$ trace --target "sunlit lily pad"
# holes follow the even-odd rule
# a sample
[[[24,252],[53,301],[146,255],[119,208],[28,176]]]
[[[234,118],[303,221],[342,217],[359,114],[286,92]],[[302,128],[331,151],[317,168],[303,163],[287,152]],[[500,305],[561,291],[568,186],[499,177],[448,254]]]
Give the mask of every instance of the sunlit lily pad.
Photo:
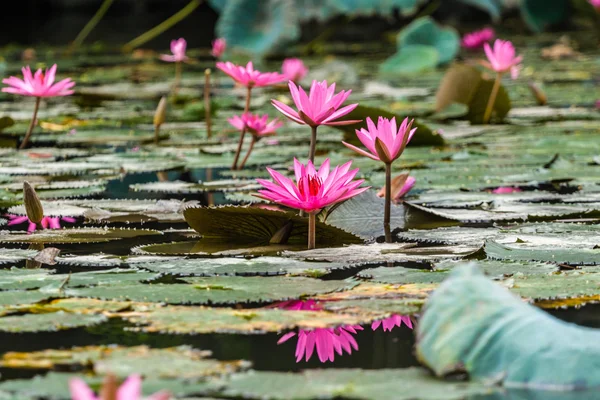
[[[5,316],[0,319],[0,332],[18,333],[33,332],[41,332],[45,331],[50,332],[70,329],[94,325],[102,323],[106,321],[107,317],[101,314],[78,314],[59,311],[54,313],[36,314],[29,314],[10,316]]]
[[[262,187],[254,181],[236,180],[233,179],[229,180],[221,180],[208,182],[192,183],[176,181],[172,182],[156,182],[152,183],[131,185],[130,189],[136,192],[167,193],[178,194],[190,194],[210,192],[232,192],[256,190]]]
[[[37,231],[31,234],[17,233],[5,233],[0,235],[0,243],[41,243],[46,244],[69,243],[94,243],[145,236],[162,235],[162,231],[139,229],[105,228],[70,228],[72,229],[50,230]]]

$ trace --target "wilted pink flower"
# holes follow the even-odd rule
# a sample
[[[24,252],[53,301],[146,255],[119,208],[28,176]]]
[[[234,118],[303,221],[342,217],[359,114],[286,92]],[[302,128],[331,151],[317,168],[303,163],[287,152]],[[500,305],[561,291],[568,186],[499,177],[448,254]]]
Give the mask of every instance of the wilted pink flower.
[[[319,328],[312,330],[300,330],[298,333],[298,340],[295,354],[296,358],[296,362],[300,362],[303,358],[308,362],[314,353],[315,347],[318,357],[321,362],[334,361],[335,353],[342,356],[344,351],[349,354],[353,353],[351,349],[358,350],[358,344],[352,335],[356,334],[358,330],[363,330],[362,326],[354,325],[349,325],[336,328]],[[280,338],[277,344],[282,344],[297,334],[294,332],[289,332]]]
[[[215,66],[228,75],[235,81],[249,88],[267,86],[282,82],[286,79],[285,75],[280,74],[276,72],[263,73],[253,68],[253,64],[251,61],[247,63],[246,67],[239,66],[229,62],[217,62]]]
[[[101,399],[106,400],[107,398],[117,400],[138,400],[142,399],[142,394],[141,389],[142,381],[140,375],[134,374],[127,378],[118,389],[111,387],[105,383],[103,390],[110,391],[116,391],[116,393],[111,393],[105,394],[106,398],[103,396],[97,397],[92,390],[82,379],[76,378],[72,378],[69,382],[69,387],[72,399],[73,400],[99,400]],[[160,391],[146,398],[148,400],[167,400],[171,397],[169,393],[165,391]]]
[[[168,55],[164,54],[160,55],[160,59],[164,61],[171,62],[184,62],[188,60],[186,53],[187,41],[183,38],[179,38],[179,39],[171,41],[170,46],[171,51],[173,55]]]
[[[304,64],[302,60],[297,58],[288,58],[283,61],[282,66],[282,72],[290,81],[297,82],[304,78],[308,72],[308,68]]]
[[[400,157],[404,150],[418,128],[411,129],[414,120],[409,121],[406,117],[398,129],[397,127],[395,117],[390,120],[379,116],[377,127],[370,118],[366,119],[368,129],[364,129],[356,130],[357,138],[368,148],[369,152],[363,150],[346,142],[342,142],[345,146],[361,155],[366,156],[374,160],[380,160],[386,163],[390,163]]]
[[[24,80],[12,76],[1,81],[10,87],[1,88],[3,92],[36,97],[47,97],[66,96],[74,93],[72,89],[75,84],[69,77],[54,84],[57,65],[55,64],[44,73],[41,69],[37,70],[33,76],[29,66],[22,68]]]
[[[226,40],[223,38],[218,38],[212,42],[212,46],[211,53],[214,57],[219,58],[222,56],[226,49]]]
[[[374,321],[371,326],[371,330],[375,330],[381,325],[383,325],[383,331],[391,331],[395,327],[400,327],[403,323],[411,329],[413,329],[412,321],[409,316],[406,316],[395,314],[390,317],[380,320]]]
[[[520,189],[516,187],[499,187],[493,190],[492,189],[492,193],[497,194],[508,194],[512,193],[521,192],[521,189]]]
[[[495,71],[499,73],[511,72],[511,76],[514,80],[518,77],[520,69],[520,64],[522,60],[522,56],[515,56],[515,49],[513,45],[510,41],[505,41],[498,39],[494,43],[493,49],[488,43],[484,43],[484,50],[489,61],[490,62],[483,61],[482,64],[487,68]]]
[[[61,229],[60,221],[71,223],[75,223],[77,219],[70,217],[50,217],[44,216],[39,224],[45,229]],[[29,220],[27,216],[7,215],[9,219],[8,225],[17,225],[22,223],[29,222],[27,232],[31,233],[35,231],[37,227],[37,225]]]
[[[484,28],[484,29],[477,31],[472,32],[464,35],[462,39],[462,46],[468,49],[472,50],[479,49],[483,48],[484,44],[489,42],[494,38],[495,34],[494,30],[491,28]]]
[[[413,188],[416,182],[415,178],[406,174],[401,174],[391,179],[391,193],[392,201],[398,203]],[[385,197],[385,185],[377,194],[378,197]]]
[[[290,92],[298,111],[293,110],[292,108],[276,100],[272,100],[272,105],[290,119],[300,124],[306,124],[310,126],[327,125],[346,125],[361,122],[356,120],[339,121],[335,121],[355,109],[358,104],[352,104],[338,109],[351,93],[351,90],[346,91],[342,91],[334,95],[335,89],[335,83],[328,87],[326,81],[321,82],[313,81],[308,96],[302,87],[296,85],[290,81],[289,84]]]
[[[317,172],[312,162],[308,162],[306,167],[294,158],[294,164],[296,183],[276,171],[266,167],[275,182],[262,179],[256,180],[267,189],[259,191],[259,197],[293,208],[303,210],[308,213],[316,212],[323,208],[346,200],[368,190],[368,187],[358,188],[365,180],[352,181],[359,169],[349,170],[352,160],[341,166],[337,166],[330,173],[330,162],[327,158]]]
[[[268,114],[261,116],[249,113],[245,113],[240,117],[236,115],[228,119],[229,123],[236,128],[241,131],[245,129],[258,139],[267,136],[275,135],[278,128],[282,126],[282,122],[275,120],[268,122]]]

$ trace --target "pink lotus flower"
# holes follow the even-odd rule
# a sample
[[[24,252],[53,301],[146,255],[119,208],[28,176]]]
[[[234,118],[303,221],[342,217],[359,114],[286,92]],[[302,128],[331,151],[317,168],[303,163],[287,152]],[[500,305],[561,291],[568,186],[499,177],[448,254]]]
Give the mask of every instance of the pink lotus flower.
[[[57,65],[55,64],[44,73],[42,69],[38,69],[32,77],[30,66],[22,68],[24,80],[12,76],[1,81],[10,87],[1,88],[3,92],[41,98],[42,97],[48,97],[67,96],[74,93],[72,89],[75,84],[69,77],[54,84]]]
[[[285,76],[276,72],[263,73],[253,68],[253,64],[251,61],[247,63],[246,67],[238,66],[230,62],[217,62],[215,66],[228,75],[235,81],[248,88],[268,86],[284,81],[286,78]]]
[[[484,50],[489,61],[490,62],[483,61],[482,64],[487,68],[495,71],[501,74],[510,71],[512,79],[516,79],[518,77],[520,70],[520,64],[522,60],[522,56],[515,56],[515,49],[513,45],[510,41],[505,41],[498,39],[494,43],[493,50],[488,43],[484,43]]]
[[[514,187],[499,187],[493,190],[492,189],[492,193],[497,194],[507,194],[521,192],[521,189]]]
[[[484,28],[484,29],[477,31],[472,32],[464,35],[462,39],[462,46],[468,49],[473,50],[479,49],[483,48],[484,44],[489,42],[494,38],[495,34],[494,30],[490,28]]]
[[[258,197],[293,208],[303,210],[308,213],[315,213],[325,207],[341,202],[357,195],[369,189],[368,187],[358,188],[365,180],[352,181],[359,169],[349,171],[352,161],[340,166],[336,166],[330,173],[330,162],[327,158],[317,172],[312,162],[308,162],[306,167],[294,158],[294,166],[296,179],[296,183],[274,170],[267,167],[268,171],[275,182],[260,179],[256,180],[267,189],[259,191]]]
[[[401,174],[391,179],[391,190],[392,200],[396,203],[400,202],[405,195],[413,188],[416,182],[415,178],[406,174]],[[378,197],[385,197],[385,185],[377,194]]]
[[[282,66],[282,73],[290,80],[294,82],[298,82],[304,78],[308,72],[308,68],[304,65],[303,61],[297,58],[288,58],[283,61]]]
[[[391,331],[395,327],[400,327],[403,323],[411,329],[413,329],[412,321],[409,316],[404,316],[395,314],[390,317],[380,320],[374,321],[371,326],[371,330],[375,330],[379,328],[379,326],[383,325],[383,331]]]
[[[226,49],[226,40],[223,38],[218,38],[212,42],[212,46],[211,53],[215,58],[219,58],[222,56]]]
[[[164,54],[160,55],[160,59],[164,61],[171,62],[184,62],[188,60],[186,53],[187,41],[183,38],[179,38],[179,39],[171,41],[170,46],[171,51],[173,55],[168,55]]]
[[[409,121],[406,117],[398,129],[397,127],[395,117],[390,120],[379,116],[377,127],[370,118],[366,119],[368,129],[355,130],[359,139],[369,151],[368,152],[346,142],[342,142],[345,146],[359,154],[370,158],[374,160],[379,160],[389,164],[401,156],[406,146],[410,141],[417,129],[418,128],[411,129],[414,120]]]
[[[342,91],[334,95],[335,89],[335,83],[328,87],[326,81],[321,82],[313,81],[308,96],[302,87],[297,86],[290,80],[289,85],[291,95],[298,110],[297,112],[290,107],[276,100],[272,100],[272,104],[276,108],[291,120],[300,124],[306,124],[312,127],[323,125],[346,125],[361,122],[356,120],[336,121],[336,120],[349,113],[356,108],[358,104],[352,104],[338,109],[351,93],[351,90],[346,91]]]
[[[114,380],[107,379],[104,384],[101,394],[98,398],[90,387],[81,379],[75,377],[68,382],[72,400],[105,400],[109,399],[118,400],[137,400],[142,399],[141,387],[142,381],[140,375],[135,374],[128,377],[118,389]],[[160,391],[146,398],[148,400],[167,400],[171,397],[169,393],[165,391]]]
[[[600,0],[589,0],[590,4],[595,7],[598,12],[600,12]]]
[[[44,216],[39,224],[45,229],[61,229],[60,221],[71,223],[75,223],[77,219],[70,217],[50,217]],[[8,225],[17,225],[22,223],[29,222],[27,231],[30,233],[34,232],[37,228],[37,225],[29,220],[27,216],[7,215],[9,219]]]
[[[345,352],[352,355],[352,349],[358,351],[358,345],[353,335],[364,328],[357,325],[350,325],[337,328],[317,328],[313,330],[300,330],[298,333],[298,340],[295,354],[297,363],[304,359],[308,362],[314,353],[315,347],[318,357],[321,362],[334,361],[335,353],[341,356]],[[296,336],[296,332],[288,332],[279,339],[277,344],[281,344]]]
[[[323,309],[321,305],[315,300],[310,299],[308,300],[293,300],[278,302],[271,305],[266,308],[276,308],[288,310],[303,311],[315,311]]]
[[[258,139],[267,136],[275,135],[278,128],[282,126],[282,123],[276,119],[267,123],[268,119],[268,114],[261,116],[249,113],[245,113],[240,117],[236,115],[228,119],[229,123],[236,128],[241,131],[245,129]]]

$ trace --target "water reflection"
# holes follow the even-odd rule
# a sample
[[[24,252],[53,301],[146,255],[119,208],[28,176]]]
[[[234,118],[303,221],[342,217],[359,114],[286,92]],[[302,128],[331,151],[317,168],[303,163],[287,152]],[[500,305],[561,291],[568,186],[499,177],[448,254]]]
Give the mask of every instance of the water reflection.
[[[295,355],[297,364],[303,359],[307,363],[316,352],[320,362],[324,363],[329,361],[334,362],[336,353],[340,356],[344,355],[344,352],[350,355],[353,351],[359,351],[359,346],[354,336],[364,329],[361,325],[344,325],[336,328],[317,328],[310,330],[301,329],[297,332],[291,331],[280,337],[276,344],[280,345],[297,336],[297,341]],[[371,328],[374,332],[382,325],[384,332],[391,332],[393,328],[400,327],[404,323],[408,328],[413,329],[413,325],[409,316],[395,314],[387,318],[375,321],[371,324]],[[274,304],[269,307],[299,311],[318,311],[324,309],[321,303],[314,300],[292,300]]]

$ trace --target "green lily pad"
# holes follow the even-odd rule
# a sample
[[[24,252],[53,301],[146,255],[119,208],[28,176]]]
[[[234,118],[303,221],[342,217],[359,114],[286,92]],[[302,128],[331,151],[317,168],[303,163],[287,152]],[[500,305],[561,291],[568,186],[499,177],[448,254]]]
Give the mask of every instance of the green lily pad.
[[[193,183],[177,181],[165,182],[155,182],[151,183],[130,185],[130,189],[136,192],[167,193],[182,194],[189,194],[217,192],[231,192],[254,191],[263,187],[254,181],[231,179],[229,180],[220,180],[208,182]]]
[[[0,332],[16,333],[37,332],[51,332],[89,326],[96,325],[107,321],[107,317],[101,314],[78,314],[59,311],[54,313],[38,314],[29,314],[10,316],[5,316],[0,319]]]
[[[517,244],[506,246],[491,241],[485,242],[484,251],[488,258],[494,259],[516,261],[530,261],[551,262],[570,265],[596,265],[600,264],[600,249],[570,248],[556,248],[549,246],[546,248],[533,248],[521,247]]]
[[[105,242],[122,239],[133,238],[142,236],[163,235],[161,231],[141,229],[103,228],[69,228],[71,229],[48,230],[37,231],[31,234],[15,233],[14,234],[6,233],[0,235],[0,243],[31,243],[54,244],[77,243],[94,243]]]
[[[450,27],[443,28],[439,25],[430,17],[423,17],[415,20],[401,31],[397,38],[397,46],[401,53],[406,49],[412,46],[429,46],[433,48],[439,53],[439,64],[445,64],[453,60],[456,56],[460,48],[460,38],[456,30]]]

